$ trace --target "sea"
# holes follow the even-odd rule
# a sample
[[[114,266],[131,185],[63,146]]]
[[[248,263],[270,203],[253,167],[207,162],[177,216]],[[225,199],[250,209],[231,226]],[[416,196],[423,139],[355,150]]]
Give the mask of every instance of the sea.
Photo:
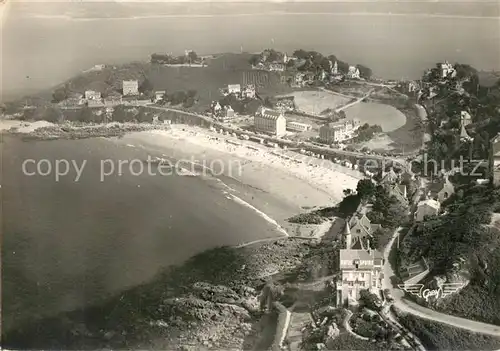
[[[145,157],[142,151],[100,139],[23,142],[17,138],[4,137],[0,146],[2,158],[1,186],[2,206],[2,272],[3,328],[12,327],[26,319],[31,319],[86,305],[108,295],[149,280],[162,268],[178,263],[199,252],[218,245],[234,245],[279,234],[274,226],[249,208],[236,204],[215,183],[199,177],[182,176],[160,177],[125,175],[100,182],[100,160]],[[331,4],[319,3],[296,4],[230,3],[167,5],[116,3],[13,3],[3,14],[2,31],[2,100],[49,88],[96,64],[118,64],[136,60],[147,60],[152,52],[183,53],[186,48],[201,54],[247,51],[253,53],[269,47],[290,52],[300,48],[336,55],[341,60],[367,65],[378,76],[386,78],[419,78],[424,70],[443,60],[466,63],[483,70],[500,69],[498,4],[462,2],[452,6],[421,2],[399,7],[388,3]],[[88,162],[78,182],[69,176],[56,180],[50,176],[27,176],[22,173],[22,163],[27,159],[46,159],[52,164],[61,159]]]

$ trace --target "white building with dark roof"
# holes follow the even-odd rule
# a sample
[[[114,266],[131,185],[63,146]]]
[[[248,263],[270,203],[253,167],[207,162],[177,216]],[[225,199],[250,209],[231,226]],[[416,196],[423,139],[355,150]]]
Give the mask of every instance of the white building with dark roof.
[[[456,71],[452,64],[451,64],[447,61],[443,62],[445,63],[440,63],[438,66],[440,70],[440,72],[441,78],[454,77],[456,76]]]
[[[88,100],[101,100],[101,93],[97,91],[90,90],[86,90],[88,91],[85,91],[85,99]]]
[[[232,84],[228,85],[228,93],[231,94],[240,94],[241,92],[241,85],[239,84]]]
[[[362,290],[368,290],[375,293],[379,291],[382,287],[383,273],[383,267],[384,261],[382,253],[376,250],[363,250],[341,249],[339,257],[340,277],[337,283],[337,306],[348,304],[356,304]]]
[[[254,126],[256,131],[267,133],[271,134],[275,136],[282,136],[286,134],[286,120],[282,112],[277,111],[269,109],[263,107],[255,114],[254,121]]]
[[[359,79],[360,77],[360,73],[359,69],[355,66],[349,66],[348,72],[347,73],[347,77],[351,79]]]
[[[133,80],[127,81],[124,80],[122,83],[122,91],[124,96],[135,96],[139,95],[139,93],[138,89],[139,85],[137,80]]]

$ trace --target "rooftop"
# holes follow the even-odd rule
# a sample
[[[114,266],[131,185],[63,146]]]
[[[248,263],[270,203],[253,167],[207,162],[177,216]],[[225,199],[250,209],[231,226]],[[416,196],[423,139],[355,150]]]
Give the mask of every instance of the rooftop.
[[[440,207],[440,203],[437,201],[432,199],[429,199],[421,201],[418,203],[418,207],[425,206],[434,207],[432,208],[439,209]]]
[[[260,111],[261,116],[265,118],[277,119],[278,118],[283,116],[283,114],[281,112],[269,109],[263,108]]]
[[[439,179],[437,180],[432,183],[430,183],[429,188],[429,189],[431,192],[432,193],[437,193],[444,189],[446,187],[444,186],[449,186],[453,187],[453,184],[450,182],[449,181],[447,177],[443,177],[445,178]]]
[[[346,268],[355,267],[357,262],[358,268],[373,268],[374,265],[382,265],[383,261],[383,256],[381,252],[377,250],[362,250],[344,249],[340,249],[340,266]]]

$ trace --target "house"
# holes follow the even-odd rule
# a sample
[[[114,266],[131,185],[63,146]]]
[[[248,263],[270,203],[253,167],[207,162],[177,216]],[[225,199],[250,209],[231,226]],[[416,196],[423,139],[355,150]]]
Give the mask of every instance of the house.
[[[465,125],[462,124],[460,128],[461,128],[460,135],[460,140],[464,142],[469,142],[473,140],[474,139],[470,136],[465,128]]]
[[[242,96],[242,98],[254,99],[256,95],[256,89],[254,84],[249,84],[244,87],[241,94]]]
[[[303,87],[305,84],[305,80],[306,76],[305,73],[299,72],[294,75],[293,80],[292,87]]]
[[[491,181],[494,186],[500,186],[500,132],[497,136],[490,141],[489,163],[490,175]]]
[[[406,89],[408,93],[412,93],[417,91],[419,90],[419,86],[417,82],[411,81],[410,80],[407,84],[407,88]]]
[[[415,221],[420,222],[424,221],[425,217],[428,216],[433,216],[438,214],[440,209],[440,204],[438,201],[431,199],[424,199],[418,203],[416,212],[415,213]]]
[[[340,142],[353,137],[355,132],[359,128],[360,124],[358,120],[351,120],[347,121],[343,120],[342,121],[332,122],[326,124],[320,127],[320,133],[319,137],[322,142],[329,144],[336,142]]]
[[[332,65],[331,61],[329,61],[330,63],[331,70],[331,74],[335,76],[336,75],[339,73],[338,70],[338,66],[337,61]]]
[[[104,105],[102,99],[91,99],[87,101],[87,106],[90,107],[103,107]]]
[[[107,106],[116,106],[122,104],[122,96],[111,95],[104,98],[104,104]]]
[[[321,71],[320,80],[322,81],[326,81],[328,77],[328,75],[326,71],[324,70]]]
[[[438,201],[441,203],[450,197],[454,192],[454,186],[449,180],[447,175],[443,176],[445,177],[439,179],[435,181],[430,184],[428,193],[429,197]]]
[[[290,59],[287,54],[288,53],[284,53],[283,58],[283,63],[286,65],[290,60]]]
[[[360,72],[358,68],[354,66],[349,66],[349,69],[347,73],[347,78],[354,79],[359,79],[360,77]]]
[[[225,122],[229,121],[235,118],[236,116],[235,112],[232,108],[231,106],[227,105],[223,107],[223,113],[222,113],[220,118],[219,119],[220,121]]]
[[[157,101],[163,100],[166,94],[166,91],[156,91],[154,94],[154,102],[159,102]]]
[[[312,127],[310,124],[302,123],[294,121],[287,121],[286,126],[287,129],[293,131],[300,132],[304,132],[312,129]]]
[[[381,224],[372,224],[366,215],[366,211],[357,211],[353,216],[346,220],[343,237],[344,243],[344,247],[347,249],[369,249],[371,244],[371,240],[374,233],[379,229],[381,229]]]
[[[339,257],[340,277],[336,284],[337,294],[337,306],[356,304],[356,302],[360,297],[360,291],[366,289],[372,292],[377,292],[382,288],[383,270],[384,259],[382,253],[376,250],[363,250],[341,249]]]
[[[407,186],[403,184],[392,184],[387,187],[387,188],[391,196],[395,196],[398,200],[398,201],[402,203],[406,203],[408,202],[407,195]]]
[[[454,67],[447,61],[446,61],[443,63],[438,64],[438,67],[440,71],[440,74],[441,78],[454,77],[456,76],[456,71]]]
[[[220,113],[222,109],[222,107],[218,101],[212,101],[211,106],[211,110],[213,115],[218,116]]]
[[[269,65],[269,70],[271,71],[282,72],[284,71],[286,66],[284,64],[280,63],[272,63],[270,64]]]
[[[286,134],[286,120],[282,112],[277,111],[269,109],[262,107],[256,114],[254,118],[254,126],[256,131],[268,133],[279,137]]]
[[[392,167],[386,172],[382,170],[381,173],[381,179],[380,183],[383,184],[395,184],[398,180],[399,179],[398,175],[394,170]]]
[[[137,80],[133,80],[127,81],[124,80],[122,83],[122,91],[124,96],[135,96],[139,95],[139,93],[138,89],[139,85]]]
[[[239,95],[241,92],[241,85],[239,84],[231,84],[229,85],[228,86],[228,93],[231,94],[235,94]]]
[[[91,90],[87,90],[86,92],[85,90],[85,95],[84,95],[86,100],[100,100],[101,98],[101,93],[96,91]]]
[[[470,124],[472,123],[472,118],[468,112],[466,111],[461,111],[461,125],[465,127]]]

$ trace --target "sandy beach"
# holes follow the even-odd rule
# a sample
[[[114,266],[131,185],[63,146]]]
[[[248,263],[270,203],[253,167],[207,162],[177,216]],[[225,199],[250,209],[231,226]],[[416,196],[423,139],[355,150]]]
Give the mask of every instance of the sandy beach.
[[[334,206],[342,199],[344,189],[355,189],[358,181],[364,176],[357,171],[341,166],[330,161],[303,155],[295,151],[269,147],[198,127],[183,125],[172,125],[171,130],[155,130],[129,133],[120,138],[106,139],[126,147],[144,149],[151,158],[162,157],[181,160],[182,175],[216,177],[223,188],[226,198],[233,200],[237,204],[250,208],[285,235],[307,237],[319,237],[327,234],[335,220],[326,222],[320,225],[301,225],[289,223],[287,219],[297,214],[310,211],[315,208]],[[53,125],[42,121],[33,123],[9,120],[1,120],[0,129],[6,131],[13,127],[19,132],[28,134],[39,128]],[[203,167],[206,171],[199,172]]]
[[[325,224],[316,226],[299,226],[288,223],[285,219],[302,212],[306,212],[316,207],[332,206],[340,201],[346,188],[355,189],[358,181],[362,176],[359,172],[346,168],[329,161],[306,156],[287,150],[275,149],[196,127],[180,125],[174,125],[170,131],[155,131],[131,133],[116,141],[131,147],[144,148],[150,152],[152,157],[170,156],[178,160],[186,160],[185,167],[190,162],[212,168],[226,186],[227,194],[241,204],[245,202],[264,215],[270,220],[274,220],[291,235],[316,236],[326,233],[330,226]]]

